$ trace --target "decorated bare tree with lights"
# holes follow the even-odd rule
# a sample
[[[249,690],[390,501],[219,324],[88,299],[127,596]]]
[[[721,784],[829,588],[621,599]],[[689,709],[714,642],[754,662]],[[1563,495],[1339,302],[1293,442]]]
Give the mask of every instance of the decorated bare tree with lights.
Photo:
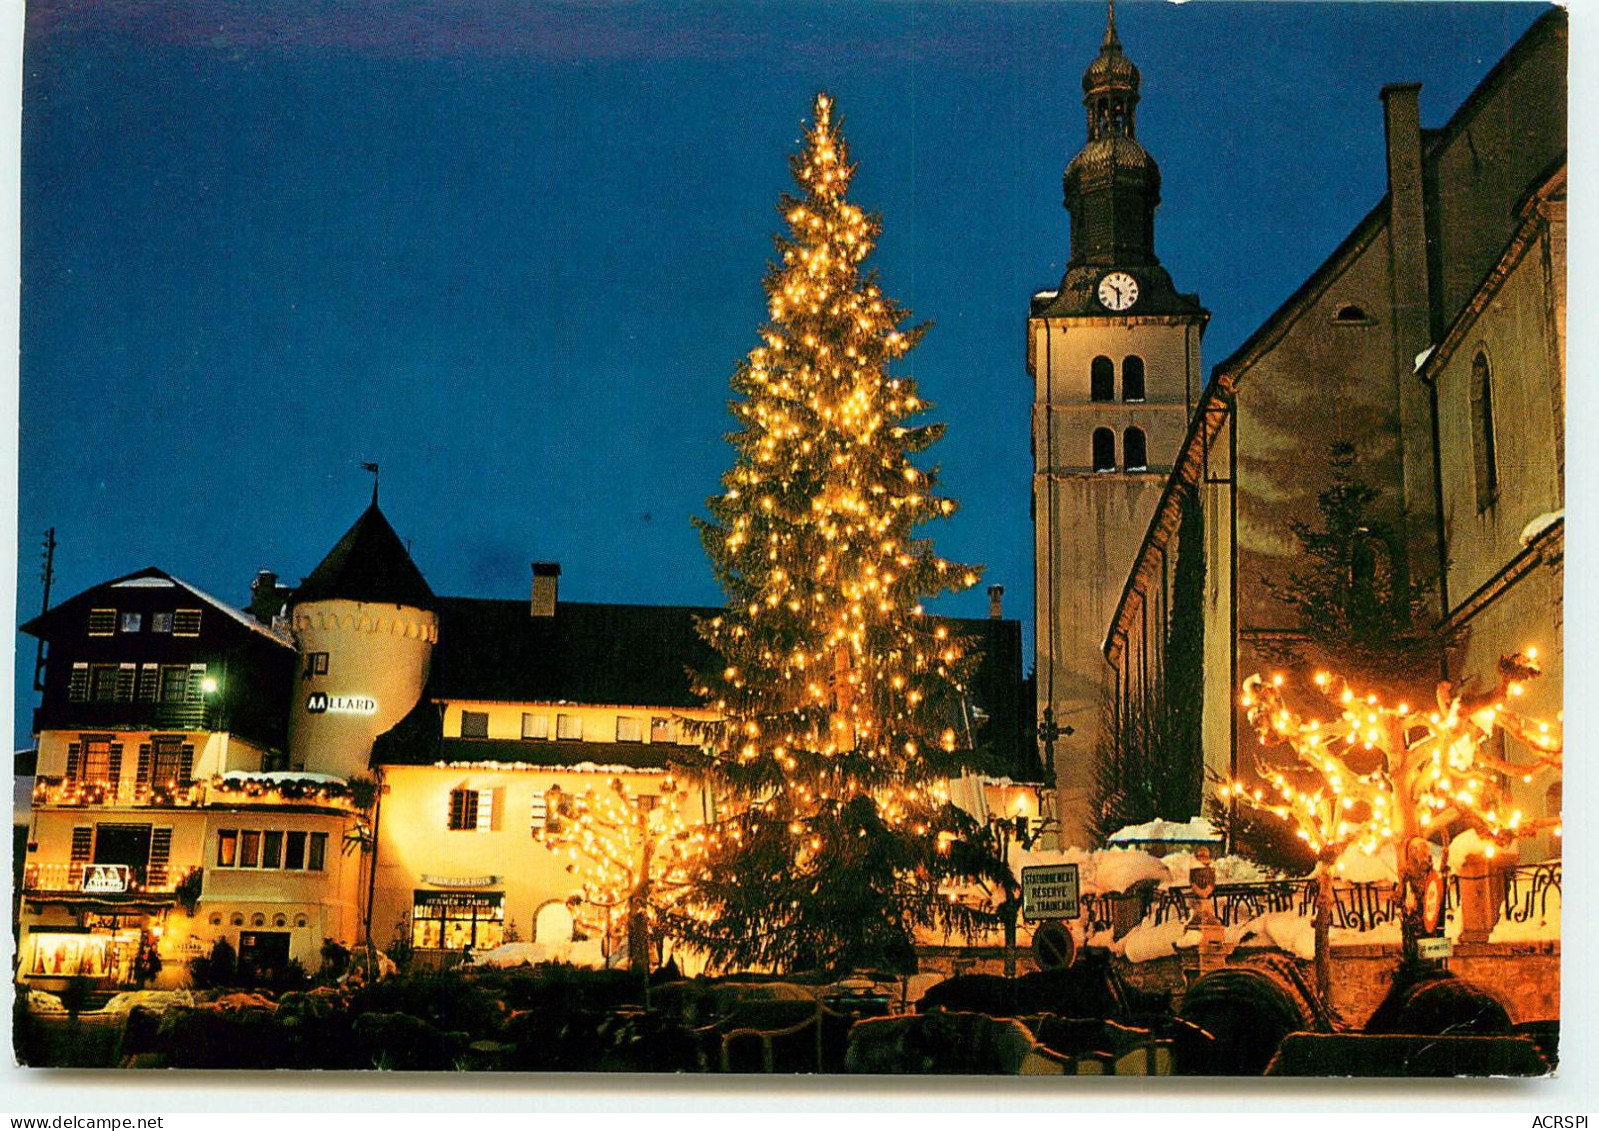
[[[675,785],[669,777],[660,783],[658,792],[634,790],[620,777],[577,793],[554,788],[545,796],[546,824],[537,832],[548,848],[568,855],[568,869],[579,882],[581,895],[575,906],[576,922],[586,933],[604,938],[612,947],[625,938],[630,968],[646,972],[651,962],[651,947],[661,916],[683,895],[691,863],[700,853],[706,838],[674,803]]]
[[[1261,784],[1232,783],[1226,788],[1242,801],[1290,822],[1318,859],[1317,972],[1320,991],[1327,993],[1327,944],[1336,861],[1354,844],[1371,854],[1392,843],[1399,863],[1405,961],[1415,961],[1423,885],[1431,861],[1427,840],[1461,829],[1473,829],[1488,845],[1489,853],[1552,826],[1559,832],[1559,816],[1528,817],[1513,805],[1508,784],[1562,771],[1563,740],[1559,724],[1529,718],[1513,709],[1526,681],[1540,674],[1534,649],[1500,659],[1498,687],[1480,695],[1440,682],[1432,705],[1387,704],[1374,692],[1363,693],[1338,676],[1318,672],[1314,686],[1336,716],[1324,719],[1302,714],[1286,700],[1283,677],[1248,679],[1242,699],[1262,746],[1255,768]],[[1517,764],[1490,754],[1488,742],[1496,728],[1521,741],[1530,759]]]
[[[927,408],[913,379],[889,371],[923,335],[862,267],[880,232],[878,219],[847,199],[852,168],[831,99],[819,94],[801,151],[790,160],[799,191],[779,204],[787,229],[765,278],[770,320],[733,377],[736,458],[700,532],[727,599],[726,613],[701,626],[719,658],[699,688],[724,719],[707,733],[701,765],[724,808],[670,928],[721,967],[912,967],[912,932],[929,926],[966,934],[992,924],[1011,878],[1006,866],[978,848],[974,823],[948,802],[945,782],[972,762],[953,720],[974,661],[965,644],[922,609],[926,597],[975,585],[979,570],[945,561],[914,531],[924,521],[953,513],[956,504],[936,494],[936,475],[912,461],[941,436],[941,426],[914,422]],[[940,885],[976,881],[994,898],[969,904],[950,900]]]

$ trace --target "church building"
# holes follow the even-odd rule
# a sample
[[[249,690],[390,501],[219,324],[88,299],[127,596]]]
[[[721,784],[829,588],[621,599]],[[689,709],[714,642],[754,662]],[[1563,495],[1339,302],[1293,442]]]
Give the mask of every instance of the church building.
[[[1070,259],[1059,287],[1034,294],[1027,326],[1027,367],[1034,384],[1032,421],[1037,703],[1046,760],[1051,747],[1062,845],[1089,843],[1090,803],[1104,740],[1106,668],[1102,646],[1126,578],[1172,467],[1203,385],[1199,344],[1209,316],[1196,295],[1179,292],[1155,251],[1155,212],[1160,202],[1160,168],[1136,138],[1141,75],[1121,47],[1112,5],[1100,51],[1082,77],[1088,140],[1064,170],[1064,205],[1070,214]]]

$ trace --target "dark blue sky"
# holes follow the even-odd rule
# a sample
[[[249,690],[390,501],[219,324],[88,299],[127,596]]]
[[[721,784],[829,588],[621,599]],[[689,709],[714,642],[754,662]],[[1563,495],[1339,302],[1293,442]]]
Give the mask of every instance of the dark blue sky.
[[[949,433],[932,453],[963,512],[927,529],[950,558],[983,563],[1031,634],[1032,537],[1028,511],[1030,390],[1021,349],[1029,294],[1060,279],[1068,246],[1059,177],[1083,138],[1079,79],[1104,29],[1101,4],[860,3],[552,4],[386,0],[143,0],[107,10],[86,0],[36,0],[28,6],[24,62],[19,615],[36,612],[38,535],[57,528],[57,599],[151,563],[239,604],[260,567],[298,582],[361,511],[370,487],[359,460],[383,464],[382,504],[437,592],[497,597],[525,593],[531,558],[563,562],[562,595],[581,600],[716,604],[720,598],[690,523],[728,464],[728,378],[764,316],[761,277],[794,142],[817,89],[836,95],[859,169],[854,197],[885,217],[877,262],[886,290],[936,325],[909,361]],[[1543,8],[1537,4],[1124,3],[1117,15],[1123,44],[1144,75],[1139,136],[1164,171],[1156,247],[1182,289],[1198,291],[1214,316],[1205,341],[1206,368],[1225,357],[1326,255],[1383,193],[1381,85],[1421,80],[1424,125],[1439,126]],[[27,742],[31,640],[19,646],[17,739]],[[942,609],[981,616],[983,585]]]

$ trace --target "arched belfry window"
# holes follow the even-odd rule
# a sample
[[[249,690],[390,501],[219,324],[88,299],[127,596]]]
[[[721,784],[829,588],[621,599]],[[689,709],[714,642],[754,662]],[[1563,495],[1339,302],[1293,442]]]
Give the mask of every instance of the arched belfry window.
[[[1144,360],[1135,354],[1124,358],[1122,372],[1122,399],[1127,402],[1143,401],[1145,397],[1145,367]]]
[[[1128,427],[1123,434],[1125,469],[1132,471],[1147,470],[1148,463],[1147,456],[1146,436],[1142,429],[1135,427]]]
[[[1091,363],[1091,388],[1090,393],[1092,401],[1114,401],[1114,365],[1111,359],[1105,356],[1096,356]]]
[[[1393,592],[1393,557],[1391,548],[1385,540],[1373,531],[1363,528],[1356,532],[1350,547],[1350,569],[1351,595],[1356,609],[1375,614],[1386,595]]]
[[[1099,428],[1094,431],[1092,438],[1092,447],[1093,469],[1097,471],[1109,471],[1115,469],[1115,434],[1110,428]]]
[[[1493,397],[1491,368],[1485,353],[1479,350],[1473,359],[1471,375],[1471,419],[1477,505],[1479,511],[1485,509],[1495,501],[1498,491],[1498,478],[1493,415]]]

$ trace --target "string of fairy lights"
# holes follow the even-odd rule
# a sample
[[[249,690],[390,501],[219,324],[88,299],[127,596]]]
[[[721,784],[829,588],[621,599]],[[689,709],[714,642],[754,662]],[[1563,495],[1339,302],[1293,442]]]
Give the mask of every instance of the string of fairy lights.
[[[1264,752],[1287,750],[1293,755],[1288,762],[1257,758],[1255,784],[1238,779],[1224,786],[1220,794],[1291,822],[1298,837],[1323,859],[1334,858],[1351,845],[1373,855],[1383,846],[1470,828],[1484,840],[1486,856],[1547,829],[1562,835],[1559,814],[1529,815],[1516,805],[1511,784],[1560,774],[1563,763],[1563,725],[1529,717],[1511,706],[1525,694],[1526,683],[1540,674],[1536,649],[1530,648],[1500,660],[1498,685],[1493,691],[1475,696],[1440,683],[1434,704],[1417,707],[1405,702],[1389,705],[1373,692],[1360,693],[1342,677],[1321,671],[1313,677],[1318,694],[1337,709],[1336,719],[1306,718],[1286,703],[1283,675],[1267,680],[1256,674],[1246,681],[1241,699]],[[1527,760],[1514,762],[1493,753],[1489,743],[1497,730],[1519,741]]]

